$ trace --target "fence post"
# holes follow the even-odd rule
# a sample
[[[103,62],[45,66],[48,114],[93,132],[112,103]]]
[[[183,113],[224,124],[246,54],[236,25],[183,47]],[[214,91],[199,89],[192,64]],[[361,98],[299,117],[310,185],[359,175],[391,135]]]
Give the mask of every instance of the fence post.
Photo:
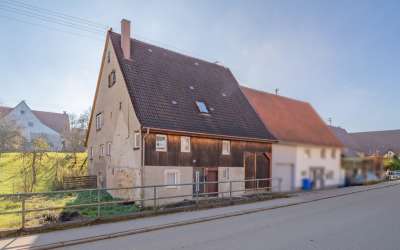
[[[22,200],[21,199],[22,204],[21,215],[21,228],[24,229],[25,227],[25,209],[26,211],[25,207],[26,203],[25,205],[25,198],[22,194],[21,198]]]
[[[256,191],[258,194],[259,190],[259,179],[256,179]]]
[[[153,207],[155,213],[157,210],[157,188],[155,185],[153,188]]]
[[[100,217],[101,208],[100,201],[100,190],[101,189],[97,188],[97,217]]]

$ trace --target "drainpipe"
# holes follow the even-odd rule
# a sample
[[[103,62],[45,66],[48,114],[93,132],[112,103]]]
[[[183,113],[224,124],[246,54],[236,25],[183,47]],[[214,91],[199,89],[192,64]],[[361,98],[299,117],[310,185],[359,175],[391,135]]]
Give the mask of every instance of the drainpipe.
[[[141,186],[144,186],[144,170],[145,152],[145,140],[147,136],[149,133],[149,128],[147,128],[146,132],[142,137],[141,152],[142,150],[141,159],[140,173],[141,177]],[[145,196],[144,194],[144,190],[142,187],[140,191],[141,201],[142,199],[141,204],[143,208],[144,206],[144,202],[143,200]],[[141,130],[142,132],[142,129]]]

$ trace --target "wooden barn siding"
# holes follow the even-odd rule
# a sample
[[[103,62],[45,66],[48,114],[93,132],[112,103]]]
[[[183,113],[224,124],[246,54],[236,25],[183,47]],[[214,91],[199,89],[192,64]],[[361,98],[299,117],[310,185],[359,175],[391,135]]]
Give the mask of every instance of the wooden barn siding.
[[[180,135],[167,135],[168,139],[167,145],[168,149],[167,152],[155,152],[155,134],[150,134],[146,135],[145,144],[145,165],[152,166],[182,166],[205,167],[215,167],[222,166],[243,167],[244,159],[243,161],[244,152],[266,152],[271,153],[271,145],[267,143],[236,141],[231,141],[231,155],[222,155],[222,140],[218,139],[212,139],[196,137],[191,137],[191,153],[182,153],[180,147]],[[192,161],[196,159],[196,163]]]

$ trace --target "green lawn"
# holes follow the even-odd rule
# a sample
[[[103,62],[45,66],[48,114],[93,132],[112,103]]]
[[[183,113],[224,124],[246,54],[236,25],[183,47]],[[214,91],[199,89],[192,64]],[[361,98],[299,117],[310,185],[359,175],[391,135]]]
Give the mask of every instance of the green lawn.
[[[40,160],[37,160],[37,166],[36,183],[33,188],[33,192],[51,191],[55,188],[54,186],[57,179],[61,180],[62,176],[77,175],[87,175],[87,166],[84,162],[86,158],[86,153],[78,153],[76,163],[72,154],[62,153],[45,153]],[[30,155],[24,157],[22,153],[2,153],[0,159],[0,194],[22,192],[26,191],[23,184],[27,182],[25,178],[31,178],[31,173],[23,170],[29,170],[30,164],[32,160]]]
[[[37,161],[36,176],[36,182],[33,186],[32,192],[43,192],[52,191],[60,187],[57,183],[61,180],[63,176],[78,176],[87,174],[87,165],[85,164],[86,153],[79,153],[76,160],[72,154],[60,153],[47,153],[42,155],[41,159]],[[26,191],[27,184],[31,185],[32,171],[30,164],[33,158],[29,155],[24,156],[20,153],[7,153],[0,156],[0,194],[6,194],[22,192]],[[51,195],[36,195],[30,198],[26,202],[26,209],[35,209],[94,203],[97,201],[97,191],[86,191],[84,192],[74,192]],[[59,209],[51,211],[30,212],[26,216],[26,226],[33,226],[51,223],[59,221],[59,216],[79,212],[78,218],[93,218],[97,216],[97,206],[92,207]],[[126,214],[135,212],[139,209],[133,204],[115,204],[102,206],[100,211],[102,216],[109,216]],[[8,215],[0,215],[0,228],[17,228],[21,226],[21,214],[10,214]],[[0,198],[0,212],[21,210],[21,201],[16,198]],[[106,192],[100,192],[100,201],[104,202],[106,201],[119,200],[114,198]]]

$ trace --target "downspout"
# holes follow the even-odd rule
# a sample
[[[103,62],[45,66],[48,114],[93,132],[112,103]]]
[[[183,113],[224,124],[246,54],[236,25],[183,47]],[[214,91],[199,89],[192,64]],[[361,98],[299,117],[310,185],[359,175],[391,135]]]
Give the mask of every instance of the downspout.
[[[145,152],[145,140],[147,136],[149,133],[149,128],[147,128],[146,133],[142,136],[141,153],[141,164],[140,168],[141,184],[140,186],[144,186],[144,170]],[[143,202],[144,196],[144,190],[145,189],[141,188],[140,197],[141,195],[141,204],[143,208],[144,206],[144,200]],[[141,130],[142,132],[142,129]]]

